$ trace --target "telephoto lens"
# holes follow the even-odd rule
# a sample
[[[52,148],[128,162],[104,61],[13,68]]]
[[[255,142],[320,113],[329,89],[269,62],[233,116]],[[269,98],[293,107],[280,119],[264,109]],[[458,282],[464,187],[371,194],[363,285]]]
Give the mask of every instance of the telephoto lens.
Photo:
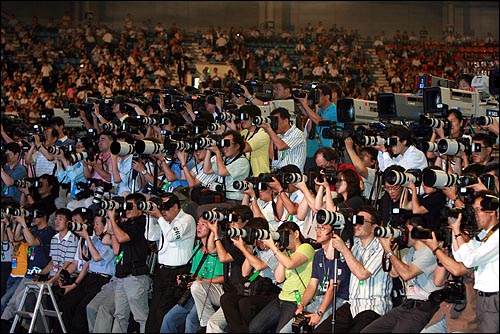
[[[156,206],[156,204],[154,202],[150,201],[140,201],[138,202],[137,203],[137,209],[143,211],[153,211]]]
[[[392,237],[394,238],[398,238],[402,233],[400,229],[397,229],[392,227],[376,226],[374,232],[375,237],[388,238]]]
[[[76,222],[70,221],[72,222],[68,222],[68,230],[76,232],[79,232],[83,230],[87,230],[88,227],[87,224],[84,224]]]
[[[221,221],[226,219],[227,218],[225,214],[221,212],[217,211],[204,211],[202,214],[203,219],[207,220],[211,222],[215,222],[216,220]]]
[[[238,180],[233,182],[233,188],[236,190],[242,190],[244,191],[249,189],[252,187],[253,187],[251,183],[247,181],[238,181]]]

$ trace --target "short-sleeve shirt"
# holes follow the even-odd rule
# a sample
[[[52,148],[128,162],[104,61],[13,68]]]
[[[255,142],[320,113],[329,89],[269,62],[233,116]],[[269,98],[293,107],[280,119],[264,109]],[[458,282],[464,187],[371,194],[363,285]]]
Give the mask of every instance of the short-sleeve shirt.
[[[30,277],[34,274],[40,273],[42,269],[46,267],[50,260],[49,251],[50,253],[50,246],[52,237],[57,233],[52,227],[48,226],[40,230],[35,227],[31,231],[32,235],[39,240],[40,244],[39,246],[30,246],[28,250],[28,268],[26,276]]]
[[[77,249],[78,241],[77,237],[71,232],[67,231],[64,237],[60,240],[60,233],[58,233],[52,237],[50,245],[50,256],[53,262],[53,266],[49,276],[54,276],[57,272],[66,262],[70,262],[70,263],[74,260]]]
[[[220,261],[217,254],[208,254],[206,257],[197,274],[198,278],[210,279],[224,275],[223,265]],[[198,267],[203,256],[203,254],[200,248],[196,247],[194,251],[196,252],[193,258],[190,273],[194,274],[194,273]]]
[[[28,261],[28,250],[29,246],[27,242],[22,241],[12,243],[12,257],[11,276],[16,277],[24,277],[27,271]]]
[[[97,236],[92,236],[91,239],[93,244],[100,254],[103,260],[95,262],[92,258],[89,262],[89,271],[106,274],[113,276],[115,273],[116,266],[114,262],[116,256],[114,255],[112,247],[108,245],[103,244],[101,238]]]
[[[322,147],[332,147],[332,139],[327,139],[322,136],[322,131],[329,127],[321,126],[313,126],[315,133],[314,139],[309,139],[309,134],[306,134],[307,142],[307,157],[314,157],[315,152]],[[319,108],[317,114],[326,120],[331,121],[337,121],[337,109],[335,104],[331,103],[326,109]],[[309,118],[308,122],[313,122]],[[343,124],[339,123],[338,125],[340,126]],[[305,128],[303,129],[307,129],[307,123]]]
[[[236,159],[227,159],[224,157],[225,164],[230,176],[222,177],[218,176],[218,182],[222,183],[223,178],[224,179],[226,192],[226,196],[228,199],[239,200],[243,199],[244,194],[237,190],[233,188],[234,181],[242,181],[249,176],[250,170],[250,164],[247,158],[243,154]],[[217,167],[216,158],[214,155],[211,159],[212,168],[215,174],[218,174]]]
[[[295,251],[307,257],[307,261],[301,265],[293,269],[285,269],[285,275],[286,279],[283,284],[281,293],[279,295],[279,299],[285,301],[290,301],[295,302],[296,300],[294,291],[297,289],[301,297],[302,296],[311,278],[312,270],[312,265],[315,252],[314,248],[308,243],[304,243],[299,246]]]
[[[415,250],[412,246],[407,253],[405,261],[408,265],[413,264],[419,268],[423,273],[405,282],[406,296],[408,299],[427,300],[430,293],[438,289],[434,283],[434,273],[437,263],[436,258],[428,247],[424,247],[419,250]]]
[[[19,180],[25,178],[27,175],[27,171],[25,167],[18,163],[17,163],[11,171],[10,167],[6,164],[4,167],[4,171],[14,180]],[[7,187],[3,181],[1,181],[2,187],[2,195],[11,198],[18,203],[20,202],[21,194],[18,187],[14,186],[14,185]]]
[[[243,136],[253,150],[251,152],[245,153],[250,162],[252,174],[253,176],[257,176],[261,173],[269,173],[270,171],[269,149],[270,139],[269,135],[263,130],[259,128],[254,132],[250,134],[247,129],[243,130],[242,133]]]
[[[279,137],[287,144],[289,148],[283,151],[277,151],[277,160],[274,156],[270,158],[272,158],[271,167],[272,170],[276,170],[290,164],[295,165],[303,172],[305,163],[306,155],[306,139],[304,133],[293,124],[290,129],[284,134],[278,134],[278,138]]]
[[[319,296],[324,295],[329,287],[330,281],[334,279],[334,260],[330,260],[326,258],[324,250],[322,248],[315,251],[313,262],[312,277],[319,280],[317,295]],[[336,296],[343,299],[347,300],[349,296],[349,285],[350,271],[345,261],[338,259],[337,262],[337,280],[342,282],[341,283],[338,290]]]
[[[129,275],[137,276],[146,274],[149,270],[146,264],[146,261],[148,253],[148,246],[147,241],[144,235],[145,229],[145,216],[143,215],[132,220],[126,220],[119,223],[119,227],[129,236],[130,241],[126,242],[120,244],[119,256],[121,255],[122,259],[116,264],[116,269],[115,276],[118,278],[123,278]]]

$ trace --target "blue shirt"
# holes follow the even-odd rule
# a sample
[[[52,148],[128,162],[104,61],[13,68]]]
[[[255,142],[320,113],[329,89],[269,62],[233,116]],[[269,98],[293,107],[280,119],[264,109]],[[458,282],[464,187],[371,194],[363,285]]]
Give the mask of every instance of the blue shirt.
[[[83,164],[81,161],[74,165],[70,165],[64,170],[61,169],[56,171],[56,177],[60,183],[70,183],[70,198],[74,199],[76,194],[82,190],[77,189],[76,186],[77,183],[82,182],[86,183],[87,181],[84,175]]]
[[[307,141],[307,157],[314,157],[315,152],[322,147],[332,147],[332,139],[325,139],[322,135],[322,130],[329,128],[326,126],[316,126],[315,129],[316,134],[314,139],[309,139],[309,134],[306,135]],[[336,104],[332,103],[325,109],[318,108],[318,115],[326,120],[331,121],[338,121]],[[338,126],[343,128],[343,123],[337,123],[337,127]],[[311,122],[313,120],[308,120]]]
[[[34,274],[40,273],[42,269],[44,269],[51,259],[49,254],[50,252],[50,246],[52,237],[57,233],[52,227],[48,226],[40,230],[36,227],[32,228],[31,232],[35,238],[37,238],[40,242],[40,246],[30,246],[28,250],[28,263],[26,277],[30,277]]]
[[[113,253],[112,247],[108,245],[104,245],[101,240],[98,236],[92,236],[92,242],[102,257],[102,260],[97,262],[92,259],[89,262],[89,271],[106,274],[113,276],[115,273],[116,266],[114,262],[116,257]]]
[[[328,260],[325,255],[324,250],[321,248],[316,251],[314,256],[312,273],[311,277],[319,280],[317,295],[324,295],[329,287],[330,280],[334,279],[334,260]],[[338,259],[337,262],[337,281],[340,281],[340,285],[336,294],[336,297],[348,300],[349,296],[349,287],[350,271],[345,261]]]
[[[11,171],[10,167],[6,164],[4,167],[4,171],[14,180],[19,180],[25,178],[27,175],[27,171],[25,167],[18,163],[17,163]],[[11,198],[18,203],[20,202],[21,193],[18,187],[13,185],[9,187],[6,186],[2,180],[2,195],[6,196]]]

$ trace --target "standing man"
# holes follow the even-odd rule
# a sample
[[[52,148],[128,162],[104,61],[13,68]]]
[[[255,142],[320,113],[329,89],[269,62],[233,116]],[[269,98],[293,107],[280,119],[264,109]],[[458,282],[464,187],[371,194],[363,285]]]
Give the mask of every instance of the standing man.
[[[150,287],[149,269],[146,262],[148,251],[148,245],[145,235],[146,220],[142,211],[137,208],[137,202],[146,200],[145,196],[140,193],[133,193],[126,196],[125,200],[128,207],[125,213],[126,218],[122,221],[117,221],[115,214],[115,208],[108,211],[108,219],[110,223],[110,231],[107,232],[112,234],[112,245],[119,244],[119,252],[116,261],[116,268],[115,275],[116,277],[114,322],[112,330],[113,333],[125,333],[128,327],[130,314],[132,312],[134,319],[140,324],[140,333],[145,333],[146,321],[149,313],[148,294]]]
[[[472,206],[475,213],[475,217],[478,227],[481,231],[476,238],[472,238],[466,243],[460,230],[462,214],[459,215],[456,221],[450,225],[454,237],[452,241],[453,256],[458,262],[462,262],[467,268],[474,268],[475,279],[474,288],[477,292],[477,307],[476,309],[479,326],[478,332],[485,333],[493,332],[494,333],[499,331],[499,316],[498,318],[499,301],[499,255],[498,251],[499,247],[499,234],[498,230],[499,224],[498,214],[499,204],[499,198],[494,192],[488,191],[481,191],[475,195],[475,198]],[[440,249],[436,248],[433,253]]]
[[[290,119],[291,115],[287,109],[281,107],[274,109],[271,113],[271,117],[277,117],[277,129],[272,129],[271,124],[265,123],[260,125],[270,137],[272,142],[269,148],[269,152],[271,159],[271,170],[277,170],[284,166],[292,164],[296,165],[303,173],[306,156],[306,140],[303,132],[294,125],[292,124]]]
[[[409,249],[405,256],[400,259],[397,254],[394,254],[391,243],[392,237],[385,238],[379,237],[378,239],[382,246],[385,254],[382,261],[389,261],[392,267],[391,272],[392,277],[399,276],[404,280],[406,295],[401,305],[393,308],[381,317],[374,321],[362,330],[362,333],[401,333],[420,332],[431,319],[436,311],[439,309],[439,304],[428,299],[430,294],[434,291],[438,289],[434,282],[434,273],[437,263],[434,253],[420,239],[414,239],[411,235],[412,230],[424,226],[425,222],[421,216],[414,216],[408,220],[406,225],[408,229],[408,245]]]
[[[2,196],[10,197],[12,199],[17,203],[20,203],[22,193],[17,186],[14,185],[15,181],[23,179],[27,176],[27,172],[26,168],[19,163],[19,156],[21,152],[21,147],[15,142],[10,142],[5,145],[5,150],[6,164],[1,168],[2,190]]]
[[[322,134],[323,129],[328,128],[328,126],[321,126],[318,124],[322,121],[338,121],[336,104],[338,99],[342,96],[342,89],[338,84],[333,83],[331,84],[319,84],[316,88],[319,92],[319,99],[317,112],[310,107],[308,103],[308,96],[296,99],[299,103],[299,108],[303,114],[307,119],[304,129],[305,134],[307,138],[307,150],[305,167],[305,171],[314,166],[314,153],[321,147],[332,147],[332,140],[324,138]],[[337,123],[338,126],[344,126],[341,123]]]
[[[158,265],[156,268],[153,283],[153,295],[151,303],[151,310],[146,325],[146,331],[150,333],[159,332],[165,314],[178,302],[174,295],[174,291],[177,284],[177,276],[183,274],[188,274],[190,269],[189,261],[193,249],[196,232],[196,224],[193,217],[182,210],[179,198],[174,194],[170,194],[161,198],[162,203],[160,207],[156,207],[151,211],[144,211],[158,220],[158,223],[149,222],[147,234],[148,240],[153,241],[161,240],[158,255]]]
[[[388,272],[384,271],[382,267],[383,247],[374,234],[375,228],[381,224],[380,215],[375,209],[369,206],[363,206],[358,210],[356,222],[354,226],[354,244],[350,250],[340,236],[335,233],[332,237],[332,246],[341,253],[351,273],[349,281],[349,298],[348,302],[339,307],[336,314],[335,332],[346,333],[359,333],[364,327],[390,310],[392,306],[390,295],[392,287],[392,281]],[[314,331],[320,333],[331,332],[331,316]],[[362,224],[358,224],[359,220],[362,216]]]

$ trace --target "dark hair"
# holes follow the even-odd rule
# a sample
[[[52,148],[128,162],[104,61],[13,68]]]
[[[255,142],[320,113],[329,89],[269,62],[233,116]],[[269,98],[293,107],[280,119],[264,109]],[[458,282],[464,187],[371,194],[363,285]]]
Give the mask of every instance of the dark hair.
[[[494,171],[494,173],[498,178],[499,176],[499,172],[500,164],[497,162],[490,162],[485,165],[484,173],[487,173],[491,171]]]
[[[263,115],[260,109],[260,108],[255,105],[244,105],[239,108],[238,113],[245,113],[252,117],[259,116]]]
[[[377,161],[378,157],[378,151],[373,147],[369,146],[365,146],[360,149],[360,153],[365,152],[369,154],[372,160],[373,160]]]
[[[64,215],[66,217],[67,221],[71,221],[72,217],[72,211],[66,208],[60,208],[55,211],[55,216],[60,215]]]
[[[109,131],[102,131],[98,134],[97,138],[98,138],[102,135],[107,136],[111,141],[115,141],[115,134],[113,132]]]
[[[32,206],[31,204],[31,209],[36,210],[38,210],[40,213],[42,218],[43,217],[48,218],[49,214],[49,213],[47,210],[47,205],[41,201],[36,201]]]
[[[403,126],[398,125],[394,125],[389,128],[389,135],[392,136],[396,136],[398,137],[400,142],[401,142],[406,139],[406,143],[405,146],[408,147],[412,145],[413,145],[414,141],[413,133],[407,128]]]
[[[94,216],[91,210],[83,207],[78,207],[80,208],[75,208],[72,212],[72,217],[76,215],[80,215],[84,221],[85,222],[92,221]]]
[[[282,119],[290,119],[291,116],[289,111],[286,108],[281,107],[274,109],[270,114],[271,116],[280,115],[278,116]]]
[[[236,205],[232,207],[231,206],[230,211],[235,213],[236,215],[240,216],[243,222],[247,222],[253,217],[253,213],[250,207],[246,205]]]
[[[321,91],[322,94],[326,96],[330,96],[329,97],[330,102],[332,99],[332,88],[327,84],[319,84],[317,87],[318,90]]]
[[[477,163],[473,163],[471,164],[462,170],[462,175],[472,175],[477,177],[483,174],[485,170],[485,165],[484,165]]]
[[[290,79],[286,78],[277,78],[279,79],[275,79],[274,84],[280,84],[282,85],[284,89],[288,89],[291,90],[292,88],[292,81]]]
[[[343,94],[343,91],[341,87],[338,83],[334,82],[330,82],[327,84],[331,87],[332,93],[333,96],[333,93],[337,93],[337,95],[339,99],[342,98]]]
[[[465,80],[470,86],[472,83],[473,77],[469,74],[465,73],[461,75],[460,76],[458,80],[459,83],[461,80]]]
[[[285,230],[287,231],[294,232],[298,231],[299,233],[299,239],[301,243],[306,243],[307,241],[300,230],[300,228],[295,222],[289,221],[285,221],[278,227],[277,232],[280,232]]]
[[[244,138],[238,131],[234,130],[229,130],[225,132],[224,132],[222,136],[225,137],[229,135],[231,135],[233,136],[233,140],[238,146],[239,144],[239,153],[242,154],[245,147],[245,140]]]
[[[478,133],[471,138],[473,139],[471,140],[482,141],[485,147],[492,147],[494,143],[494,140],[492,136],[486,133]]]
[[[322,154],[325,160],[329,162],[339,162],[339,155],[337,151],[334,148],[330,147],[321,147],[316,151],[314,155],[314,159],[316,159],[318,155],[318,154]]]
[[[261,229],[269,231],[269,225],[268,221],[265,218],[261,217],[251,217],[245,226],[257,229]]]
[[[146,201],[146,198],[144,194],[136,192],[137,193],[132,193],[128,194],[125,198],[125,201],[133,200],[134,202],[135,203],[136,203],[140,201]]]
[[[364,212],[368,213],[371,217],[372,221],[372,224],[377,225],[381,225],[382,222],[381,213],[373,207],[368,205],[363,205],[357,210],[356,214],[358,214],[360,212]]]
[[[453,109],[449,109],[447,112],[447,117],[451,114],[455,114],[455,115],[459,121],[463,121],[464,120],[462,112],[458,109],[454,108]]]
[[[41,179],[47,180],[48,184],[52,187],[51,190],[51,194],[57,196],[59,193],[59,183],[58,178],[53,175],[47,174],[43,174],[38,178]]]
[[[120,132],[115,136],[116,140],[121,139],[125,139],[125,142],[131,145],[134,145],[135,141],[135,140],[132,135],[127,132],[121,131],[123,132]]]
[[[361,194],[360,182],[359,177],[357,173],[351,169],[347,168],[346,168],[339,171],[339,177],[344,176],[346,184],[347,184],[347,199],[351,198],[355,196],[360,196]]]
[[[59,136],[59,131],[56,129],[52,127],[50,127],[46,130],[49,130],[50,135],[55,138],[58,138]]]
[[[389,172],[394,171],[401,172],[399,173],[403,173],[405,172],[405,168],[399,165],[390,165],[392,166],[387,167],[384,171],[382,175],[382,181],[385,185],[386,181],[387,183],[386,178]]]
[[[21,152],[21,148],[19,144],[15,142],[10,142],[5,145],[5,150],[6,150],[10,151],[15,154],[19,154]]]
[[[491,197],[496,198],[497,204],[497,208],[495,211],[499,210],[498,209],[498,195],[495,191],[489,190],[482,190],[474,194],[474,201],[479,198],[484,199],[487,197]],[[481,203],[481,207],[484,208],[484,203],[482,200]]]
[[[65,125],[65,122],[63,118],[58,116],[54,116],[50,121],[50,125],[63,126]]]

